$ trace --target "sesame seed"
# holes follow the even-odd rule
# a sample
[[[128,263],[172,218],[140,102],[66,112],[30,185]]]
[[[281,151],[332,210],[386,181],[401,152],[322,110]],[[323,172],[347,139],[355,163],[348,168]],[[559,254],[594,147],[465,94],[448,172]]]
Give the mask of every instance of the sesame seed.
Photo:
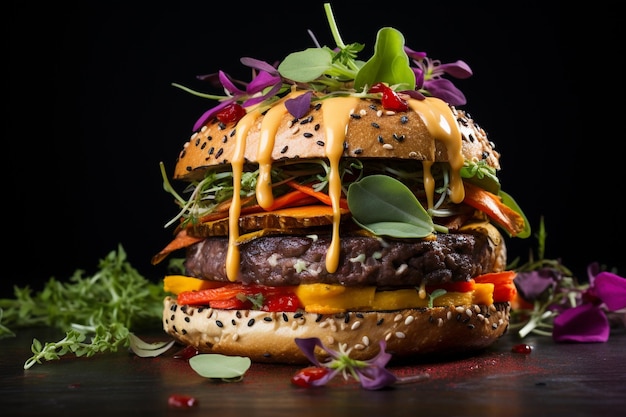
[[[400,119],[401,124],[406,124],[408,121],[409,120],[407,116],[405,115],[403,115]]]
[[[240,336],[236,333],[234,333],[232,337],[233,341],[237,341],[239,337]]]
[[[184,320],[188,323],[190,322],[190,317],[186,316],[185,318],[184,316]]]
[[[217,320],[216,321],[216,325],[221,328],[223,328],[223,323],[221,321]]]
[[[215,156],[217,160],[219,157],[220,159],[220,157],[223,153],[224,149],[222,148],[220,148]]]
[[[291,120],[287,122],[287,127],[290,128],[292,127],[294,122],[292,121],[294,120]]]
[[[362,148],[358,148],[354,150],[353,153],[359,155],[357,154],[361,154],[363,151],[363,149]]]
[[[465,312],[467,316],[471,317],[473,314],[473,313],[470,309],[466,309]]]
[[[401,142],[403,142],[405,138],[405,135],[398,135],[397,133],[393,133],[393,137],[396,141]]]
[[[323,328],[328,327],[329,324],[328,321],[322,321],[324,322],[320,322],[320,328]]]
[[[287,152],[288,148],[288,146],[284,146],[281,150],[280,153],[283,154]]]
[[[393,145],[385,143],[384,145],[383,143],[383,148],[388,150],[392,150],[394,149]]]
[[[316,131],[318,131],[320,128],[320,124],[315,124],[314,129]]]
[[[325,144],[323,141],[319,140],[315,142],[317,143],[316,144],[323,147]]]
[[[226,127],[226,125],[224,123],[220,122],[218,123],[218,127],[220,130],[224,130]]]
[[[382,110],[377,110],[376,115],[379,117],[381,117],[383,113]]]
[[[361,115],[359,114],[350,114],[350,117],[353,119],[361,119]]]
[[[302,125],[312,122],[313,118],[313,116],[308,116],[308,117],[300,121],[301,126]]]
[[[379,135],[377,138],[378,142],[382,144],[384,144],[384,139],[382,135]]]
[[[359,113],[361,116],[365,116],[367,113],[365,109],[361,109],[359,112]]]
[[[406,337],[405,333],[401,332],[397,332],[396,331],[395,336],[400,339],[404,339]]]
[[[255,319],[253,318],[252,318],[248,321],[247,325],[248,327],[252,327],[255,323]]]
[[[371,125],[373,127],[379,129],[380,127],[380,125],[378,123],[374,122],[372,122]]]
[[[402,320],[402,316],[401,314],[397,314],[394,318],[394,320],[393,318],[394,322],[400,322],[398,321]]]
[[[395,115],[396,113],[396,112],[389,110],[385,111],[385,114],[388,115]]]
[[[232,318],[231,323],[233,326],[236,326],[237,323],[234,318],[233,320]]]
[[[361,344],[355,344],[354,347],[355,350],[361,350],[365,349],[365,346]]]
[[[380,318],[377,322],[376,325],[378,326],[383,324],[384,320],[384,318]]]
[[[321,103],[317,103],[314,107],[315,110],[319,110],[320,109],[322,104]]]
[[[214,147],[210,147],[208,151],[208,154],[211,155],[214,153],[214,149],[215,149]]]
[[[206,125],[204,125],[200,130],[200,132],[204,132],[208,129]]]
[[[283,321],[287,322],[288,321],[288,317],[286,313],[282,313],[282,315]]]
[[[361,324],[361,322],[360,321],[356,321],[352,324],[351,329],[351,330],[355,330],[359,328]]]
[[[409,154],[409,157],[412,158],[413,158],[417,157],[417,153],[415,151],[411,151]]]
[[[291,131],[292,136],[293,135],[297,134],[300,129],[300,127],[299,126],[295,126]]]
[[[227,143],[228,139],[228,136],[226,135],[224,135],[222,139],[222,143]]]
[[[405,325],[409,325],[410,324],[414,321],[414,317],[412,316],[407,316],[404,322]]]
[[[303,313],[302,312],[298,312],[293,316],[295,320],[296,319],[303,317]]]
[[[302,135],[306,138],[310,138],[314,136],[313,134],[309,132],[306,132]]]
[[[182,329],[182,334],[184,335],[188,334],[187,333],[186,329]]]
[[[444,322],[443,323],[443,319],[442,318],[438,318],[437,322],[437,326],[440,327],[442,327]]]

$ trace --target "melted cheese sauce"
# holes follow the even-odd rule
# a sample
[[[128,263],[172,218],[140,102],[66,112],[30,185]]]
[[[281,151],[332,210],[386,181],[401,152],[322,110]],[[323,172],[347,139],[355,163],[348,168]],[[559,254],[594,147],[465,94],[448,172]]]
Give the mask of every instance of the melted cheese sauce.
[[[323,111],[326,141],[325,152],[330,164],[329,183],[329,196],[331,200],[333,215],[332,240],[326,256],[326,270],[333,274],[338,268],[340,250],[339,228],[341,215],[340,210],[341,184],[339,165],[344,149],[344,143],[350,119],[350,115],[356,108],[360,99],[353,97],[336,97],[325,99],[322,107]],[[423,100],[409,100],[409,107],[422,118],[432,136],[445,144],[451,169],[450,188],[451,192],[450,197],[453,202],[460,203],[464,197],[464,190],[460,174],[463,162],[461,134],[454,116],[446,103],[436,98],[427,98]],[[236,281],[239,273],[240,254],[236,242],[239,236],[239,219],[241,207],[240,193],[247,136],[250,129],[262,114],[257,110],[253,110],[240,120],[237,126],[235,153],[231,162],[233,173],[233,198],[229,213],[229,243],[225,267],[229,281]],[[280,123],[287,110],[283,102],[304,92],[293,92],[267,111],[261,123],[257,159],[259,163],[259,175],[256,192],[257,201],[262,208],[269,208],[273,202],[271,176],[273,143]],[[432,161],[423,161],[424,171],[424,181],[429,208],[433,206],[434,182],[431,172]]]

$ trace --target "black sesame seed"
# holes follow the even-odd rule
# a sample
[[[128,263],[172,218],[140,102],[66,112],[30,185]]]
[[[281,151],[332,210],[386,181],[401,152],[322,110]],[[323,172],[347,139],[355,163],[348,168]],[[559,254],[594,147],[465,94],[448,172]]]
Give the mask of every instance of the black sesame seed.
[[[361,115],[359,114],[354,113],[350,114],[350,116],[352,119],[361,119]]]
[[[226,127],[226,125],[224,123],[220,122],[218,123],[218,127],[220,130],[224,130]]]
[[[268,316],[264,317],[263,320],[267,322],[271,322],[272,320],[272,318]]]
[[[237,320],[233,319],[232,318],[231,323],[234,327],[236,325],[236,321]]]
[[[170,320],[174,321],[173,320],[175,319],[175,315],[173,313],[170,318]]]
[[[248,327],[252,327],[255,323],[255,319],[253,318],[252,318],[248,321],[247,325]]]
[[[198,138],[200,137],[196,138],[195,142],[195,146],[198,146],[200,142],[200,138]]]
[[[364,316],[362,313],[355,313],[356,317],[361,319],[365,317]]]
[[[302,312],[296,312],[298,313],[294,314],[294,317],[295,319],[300,318],[304,315],[303,314]]]
[[[372,121],[371,126],[378,129],[379,127],[380,129],[380,125],[377,123],[375,122],[373,122]]]
[[[208,150],[208,154],[211,155],[214,153],[214,149],[216,148],[212,147]]]
[[[406,124],[408,121],[409,120],[407,116],[405,115],[403,115],[400,119],[401,124]]]
[[[306,132],[302,135],[306,138],[310,138],[314,136],[313,134],[309,132]]]
[[[182,332],[183,335],[186,335],[187,333],[186,329],[183,329]]]
[[[209,141],[210,141],[214,138],[212,136],[208,136],[207,139]]]
[[[382,135],[379,135],[377,138],[378,142],[382,144],[384,144],[384,137],[383,139]]]
[[[281,154],[283,154],[287,152],[288,148],[288,146],[284,146],[281,150],[281,152],[280,150]]]
[[[173,326],[172,327],[173,331],[176,333],[178,333],[178,331],[175,325]]]
[[[474,138],[473,134],[470,133],[468,136],[470,142],[473,143],[475,142],[475,138]]]
[[[358,148],[354,150],[354,154],[358,154],[357,155],[362,153],[363,151],[363,149],[362,148]]]
[[[405,136],[403,135],[398,135],[397,133],[393,133],[393,138],[397,141],[399,142],[403,142],[405,138]]]
[[[189,316],[185,316],[184,319],[185,321],[189,323],[190,321],[190,317]]]
[[[236,317],[239,319],[241,319],[242,315],[240,311],[237,311],[236,313]]]
[[[456,317],[457,322],[458,321],[461,321],[462,317],[462,316],[459,312]]]
[[[204,150],[207,145],[207,142],[203,142],[201,146],[201,150]]]
[[[316,144],[323,147],[325,144],[323,141],[319,140],[315,142],[317,143]]]
[[[487,159],[489,157],[489,153],[485,151],[483,151],[481,157],[482,155],[482,159]]]
[[[223,323],[221,321],[217,320],[216,321],[216,325],[221,328],[223,327]]]
[[[308,124],[306,123],[311,123],[313,120],[313,116],[308,116],[308,117],[304,119],[301,121],[300,122],[301,125]]]
[[[222,139],[222,143],[227,143],[228,139],[228,136],[226,135],[224,135]]]
[[[344,323],[349,323],[350,319],[350,315],[349,313],[345,313],[344,318]]]
[[[186,167],[186,171],[191,172],[192,171],[192,167],[188,166]]]
[[[182,306],[180,310],[184,313],[187,314],[187,307],[189,306],[184,305],[186,306]]]
[[[322,104],[321,103],[317,103],[314,107],[315,110],[319,110],[320,109]]]
[[[175,304],[171,306],[170,309],[172,311],[176,311],[178,306]]]
[[[186,150],[182,150],[184,151],[181,151],[180,156],[180,158],[184,158],[186,154]]]
[[[384,320],[384,318],[380,318],[377,322],[376,325],[378,326],[383,324]]]
[[[432,323],[434,322],[434,318],[433,316],[429,316],[428,320],[431,324]]]
[[[232,137],[235,135],[236,131],[237,130],[233,129],[230,134],[229,136]]]
[[[323,316],[322,314],[317,314],[316,320],[314,321],[319,322],[322,320]]]
[[[222,154],[224,150],[223,148],[220,148],[215,156],[216,158],[220,158],[220,157]]]
[[[373,110],[377,110],[377,106],[375,104],[371,104],[370,103],[369,108]]]
[[[475,326],[474,324],[470,324],[466,327],[468,327],[468,329],[472,330],[476,327]]]
[[[288,317],[286,313],[282,313],[282,317],[285,322],[288,322]]]
[[[315,124],[314,129],[316,131],[318,131],[320,128],[320,124]]]

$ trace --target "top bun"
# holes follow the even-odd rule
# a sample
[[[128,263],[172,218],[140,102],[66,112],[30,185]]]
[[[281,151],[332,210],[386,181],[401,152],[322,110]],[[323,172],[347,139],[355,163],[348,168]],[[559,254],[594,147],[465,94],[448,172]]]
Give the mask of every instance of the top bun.
[[[342,157],[411,159],[421,161],[445,162],[449,160],[447,147],[444,142],[437,139],[419,112],[410,109],[406,112],[396,112],[384,110],[379,100],[359,99],[347,120]],[[202,178],[206,169],[229,164],[233,158],[237,141],[237,130],[241,122],[226,124],[213,120],[193,134],[180,153],[175,167],[174,178],[189,180]],[[272,160],[320,158],[326,157],[325,145],[327,136],[323,107],[330,98],[316,102],[302,118],[296,118],[286,111],[276,121],[273,149],[271,155]],[[483,129],[479,127],[465,111],[445,105],[445,110],[451,113],[445,116],[455,120],[458,125],[462,143],[461,152],[464,159],[472,161],[484,160],[491,167],[499,170],[499,154]],[[261,126],[266,114],[258,117],[245,134],[245,158],[247,162],[259,163],[259,144],[262,134]],[[435,98],[427,98],[426,100],[441,101]]]

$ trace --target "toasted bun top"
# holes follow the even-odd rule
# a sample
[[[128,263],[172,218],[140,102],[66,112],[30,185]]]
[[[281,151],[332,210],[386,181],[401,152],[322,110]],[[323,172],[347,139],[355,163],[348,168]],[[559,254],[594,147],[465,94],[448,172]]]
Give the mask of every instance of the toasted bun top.
[[[271,147],[271,161],[301,158],[323,158],[327,156],[329,141],[341,139],[343,143],[343,157],[412,159],[422,161],[445,162],[450,160],[450,154],[457,146],[463,159],[475,161],[484,160],[492,167],[499,169],[499,155],[485,133],[465,111],[449,106],[439,99],[409,100],[410,108],[405,112],[386,111],[379,101],[370,99],[353,99],[354,106],[341,107],[341,111],[326,111],[338,97],[313,102],[309,111],[302,118],[296,118],[289,113],[281,101],[273,107],[282,106],[281,110],[270,115],[251,112],[239,122],[226,125],[214,119],[193,134],[180,153],[175,167],[174,178],[188,180],[201,178],[206,170],[232,161],[238,146],[243,144],[245,161],[257,163],[265,156],[259,145]]]

